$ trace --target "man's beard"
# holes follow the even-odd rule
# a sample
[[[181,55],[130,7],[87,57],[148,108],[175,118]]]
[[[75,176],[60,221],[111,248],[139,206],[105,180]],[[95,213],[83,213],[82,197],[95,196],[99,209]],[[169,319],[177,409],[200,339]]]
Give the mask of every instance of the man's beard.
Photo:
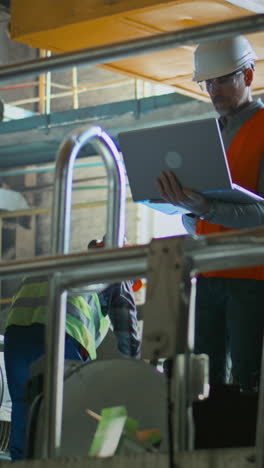
[[[221,115],[226,115],[228,112],[229,114],[229,106],[226,105],[227,103],[225,98],[221,96],[216,96],[216,97],[212,99],[212,103],[216,111]]]

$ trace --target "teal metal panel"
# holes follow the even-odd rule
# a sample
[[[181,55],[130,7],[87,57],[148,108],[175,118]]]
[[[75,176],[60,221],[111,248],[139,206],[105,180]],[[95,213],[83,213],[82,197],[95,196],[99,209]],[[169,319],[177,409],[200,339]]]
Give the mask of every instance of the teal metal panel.
[[[173,93],[165,95],[146,98],[138,100],[130,100],[106,104],[98,106],[89,107],[66,111],[52,113],[48,115],[36,115],[32,117],[5,122],[0,123],[0,134],[5,133],[25,131],[37,128],[47,128],[62,124],[69,123],[98,118],[106,118],[118,116],[129,113],[144,115],[157,109],[178,104],[183,104],[197,101],[186,96]]]
[[[0,134],[3,136],[0,139],[0,168],[5,169],[13,167],[54,162],[61,141],[55,134],[57,129],[62,129],[66,135],[73,129],[85,124],[89,125],[101,125],[104,129],[104,121],[109,120],[128,115],[132,116],[132,128],[130,120],[129,129],[133,129],[133,121],[136,128],[140,127],[139,118],[148,115],[158,109],[166,108],[180,104],[195,102],[195,100],[185,96],[174,93],[165,95],[146,98],[138,100],[130,100],[74,110],[52,113],[48,115],[36,115],[32,117],[5,122],[0,123]],[[106,128],[107,132],[115,139],[118,133],[127,129],[125,117],[122,121],[122,128]],[[93,147],[88,144],[78,157],[87,157],[95,154]],[[39,130],[38,141],[33,141],[31,132]],[[48,135],[50,141],[45,141]],[[4,135],[11,136],[4,139]],[[67,133],[67,125],[70,129]],[[15,138],[11,138],[13,133]],[[161,120],[158,124],[162,124]],[[15,139],[16,143],[12,143]]]

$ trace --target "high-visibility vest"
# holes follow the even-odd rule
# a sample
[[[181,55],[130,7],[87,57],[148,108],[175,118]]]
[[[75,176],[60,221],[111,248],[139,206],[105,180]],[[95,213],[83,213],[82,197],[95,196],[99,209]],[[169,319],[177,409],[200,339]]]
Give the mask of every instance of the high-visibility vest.
[[[80,343],[87,351],[91,359],[96,359],[96,349],[104,338],[109,328],[110,322],[109,317],[103,315],[97,294],[91,293],[85,299],[80,295],[69,295],[67,298],[66,323],[66,332]],[[22,282],[20,289],[14,297],[7,319],[6,327],[13,325],[28,326],[37,323],[46,324],[48,301],[48,282],[47,277],[36,277],[34,278],[25,278]]]
[[[241,127],[228,149],[227,153],[227,157],[233,182],[250,190],[257,193],[257,188],[260,163],[264,154],[264,109],[261,109]],[[251,267],[238,268],[230,270],[224,270],[207,273],[203,273],[203,276],[207,276],[227,278],[238,278],[264,280],[264,266],[257,266]],[[213,233],[225,232],[235,230],[220,225],[207,222],[203,220],[199,220],[196,227],[196,233],[200,235],[207,235]]]

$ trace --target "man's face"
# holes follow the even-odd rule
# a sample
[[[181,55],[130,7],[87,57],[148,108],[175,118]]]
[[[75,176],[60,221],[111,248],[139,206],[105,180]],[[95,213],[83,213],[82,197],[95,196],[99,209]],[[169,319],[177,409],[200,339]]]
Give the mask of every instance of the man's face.
[[[248,102],[250,94],[250,86],[253,76],[253,72],[250,68],[245,70],[240,70],[232,74],[222,76],[218,78],[206,80],[205,82],[206,88],[216,111],[222,116],[227,116],[231,115],[242,105]]]

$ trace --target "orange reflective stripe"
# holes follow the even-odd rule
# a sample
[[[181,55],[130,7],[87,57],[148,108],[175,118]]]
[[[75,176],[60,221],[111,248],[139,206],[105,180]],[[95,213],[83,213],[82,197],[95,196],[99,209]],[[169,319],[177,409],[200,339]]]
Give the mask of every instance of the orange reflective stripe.
[[[227,157],[233,182],[255,192],[257,191],[257,187],[259,170],[261,160],[264,154],[264,109],[261,109],[241,127],[228,149],[227,153]],[[258,266],[256,267],[250,267],[228,270],[217,271],[203,274],[205,276],[213,276],[231,278],[260,279],[264,279],[264,267]],[[199,219],[196,228],[197,235],[206,235],[234,230],[217,224],[213,224]]]

